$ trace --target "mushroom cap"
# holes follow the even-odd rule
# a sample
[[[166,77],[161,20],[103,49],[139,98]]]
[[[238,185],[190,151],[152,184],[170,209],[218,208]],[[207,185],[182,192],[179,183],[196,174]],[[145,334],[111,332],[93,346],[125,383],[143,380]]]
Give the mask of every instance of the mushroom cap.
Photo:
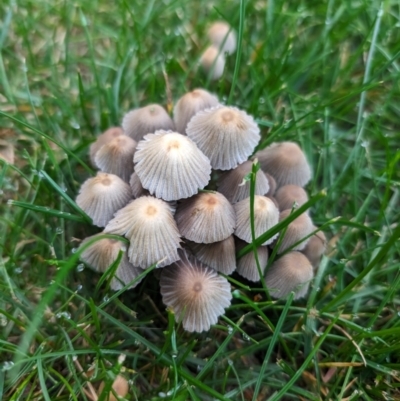
[[[91,217],[95,226],[104,227],[111,219],[115,212],[127,204],[132,198],[130,186],[119,177],[113,174],[98,172],[96,176],[88,179],[82,185],[76,200],[77,205]]]
[[[7,140],[3,139],[0,139],[0,158],[10,164],[14,164],[14,158],[15,160],[14,153],[14,147],[12,143]]]
[[[228,23],[222,21],[218,21],[213,23],[208,30],[208,36],[213,45],[220,48],[224,52],[231,54],[235,52],[236,48],[236,33]]]
[[[245,278],[250,281],[257,282],[261,280],[257,266],[255,256],[253,251],[251,251],[237,260],[237,273],[238,273]],[[257,248],[257,252],[258,258],[262,273],[264,273],[268,262],[269,252],[267,246],[261,246]],[[243,248],[249,244],[236,237],[236,247],[238,251]]]
[[[264,173],[264,174],[268,180],[269,186],[270,188],[267,194],[268,197],[270,197],[274,196],[275,193],[277,188],[277,184],[274,178],[274,177],[269,174],[265,172]]]
[[[203,192],[183,201],[178,205],[175,217],[181,235],[185,238],[198,243],[211,243],[224,240],[233,234],[235,226],[235,213],[233,207],[223,195],[217,192]]]
[[[132,190],[133,197],[136,199],[142,196],[147,196],[149,195],[149,191],[145,189],[144,189],[136,172],[133,172],[130,178],[129,183]]]
[[[267,231],[279,222],[279,211],[272,200],[264,196],[255,195],[254,204],[254,225],[256,238]],[[234,207],[236,214],[236,227],[235,236],[251,244],[252,240],[250,218],[250,197],[235,204]],[[278,233],[264,242],[263,245],[268,245],[276,238]]]
[[[224,278],[218,275],[216,271],[206,266],[200,262],[194,259],[189,259],[187,255],[183,254],[182,259],[171,266],[162,270],[160,282],[161,292],[164,304],[173,310],[177,322],[182,321],[183,328],[190,332],[200,332],[209,330],[211,325],[218,323],[218,317],[224,313],[225,308],[229,307],[232,298],[229,282]]]
[[[200,111],[209,108],[213,107],[219,104],[218,98],[207,91],[203,89],[196,89],[192,91],[187,93],[180,98],[176,104],[174,108],[174,121],[177,132],[185,135],[187,125],[191,118]]]
[[[281,240],[279,248],[278,253],[281,253],[290,248],[299,241],[304,238],[304,240],[291,249],[294,250],[300,250],[304,249],[310,238],[305,238],[312,233],[314,227],[312,221],[310,217],[307,213],[303,213],[290,223],[287,227],[284,236]],[[288,217],[292,213],[291,209],[288,209],[281,212],[279,221],[281,221]]]
[[[144,269],[155,263],[159,263],[157,267],[162,267],[172,263],[179,259],[178,250],[180,247],[180,235],[173,216],[170,205],[160,199],[149,196],[144,196],[134,200],[116,213],[114,219],[111,220],[105,228],[104,232],[127,236],[130,242],[128,253],[129,259],[131,263]]]
[[[265,276],[265,283],[270,291],[270,295],[275,298],[286,298],[293,290],[295,293],[294,299],[298,299],[303,297],[307,294],[310,282],[313,277],[313,269],[311,264],[307,258],[302,253],[295,251],[286,254],[272,263]]]
[[[153,133],[158,130],[174,130],[174,124],[171,118],[163,107],[157,104],[150,104],[150,105],[129,111],[123,118],[122,122],[122,126],[125,133],[137,142],[141,140],[146,134]]]
[[[95,156],[95,164],[104,172],[115,174],[127,182],[129,182],[130,177],[133,172],[134,167],[133,162],[133,156],[135,152],[137,144],[133,139],[125,135],[120,135],[110,141],[98,150]]]
[[[127,380],[121,375],[117,375],[112,385],[112,388],[114,391],[118,396],[119,397],[124,398],[128,393],[129,389],[129,385]],[[110,391],[105,399],[107,401],[118,401],[120,398],[117,399],[112,392],[113,391]],[[98,393],[101,395],[103,391],[105,386],[104,382],[101,382]]]
[[[279,209],[282,211],[287,209],[291,209],[296,202],[298,208],[304,204],[308,201],[308,196],[306,192],[302,187],[296,185],[288,184],[290,185],[285,185],[281,187],[276,191],[275,198],[279,205]]]
[[[246,161],[235,168],[222,174],[219,178],[217,183],[218,189],[231,203],[236,203],[250,196],[250,181],[244,181],[244,179],[248,174],[252,172],[253,161]],[[264,195],[268,193],[269,187],[268,179],[260,169],[256,174],[255,191],[255,195]]]
[[[204,110],[197,113],[190,121],[186,129],[187,134],[197,145],[210,160],[211,164],[214,169],[227,170],[234,168],[239,164],[245,162],[252,153],[260,138],[260,130],[253,118],[245,112],[234,107],[220,105],[213,108]]]
[[[82,252],[80,259],[96,272],[103,273],[117,260],[119,252],[124,251],[120,262],[111,281],[111,289],[116,291],[121,289],[143,272],[143,270],[132,265],[129,261],[126,252],[127,247],[125,243],[114,239],[102,238],[95,242]],[[82,241],[81,246],[85,244],[90,240],[101,235],[102,233],[89,237]],[[141,280],[131,285],[129,288],[133,288],[137,286]]]
[[[314,269],[317,269],[320,263],[322,257],[325,252],[326,248],[326,237],[323,231],[319,231],[311,236],[305,247],[301,251],[307,258],[311,263]],[[316,231],[316,227],[314,226],[312,231]]]
[[[209,75],[210,79],[215,80],[219,79],[223,74],[224,69],[225,65],[225,56],[221,50],[214,46],[209,46],[202,55],[200,59],[200,63],[204,71]]]
[[[273,143],[268,147],[256,153],[254,157],[257,157],[260,163],[262,169],[272,175],[276,180],[278,187],[290,184],[297,185],[303,187],[311,180],[311,169],[303,152],[297,144],[293,142],[282,142],[280,143]]]
[[[96,141],[94,142],[90,145],[89,154],[91,162],[91,163],[94,167],[98,167],[97,166],[95,162],[95,156],[102,146],[109,142],[113,139],[121,135],[124,135],[124,130],[120,127],[111,127],[97,137]]]
[[[153,134],[146,135],[143,140],[139,142],[134,158],[135,166],[135,170],[144,188],[157,197],[169,201],[187,198],[197,193],[199,188],[202,189],[208,184],[211,174],[211,166],[207,157],[200,151],[192,140],[185,136],[178,133],[160,130]]]
[[[189,247],[193,252],[196,258],[201,262],[217,271],[228,275],[232,274],[236,267],[235,242],[232,235],[221,241],[208,244],[189,242]]]

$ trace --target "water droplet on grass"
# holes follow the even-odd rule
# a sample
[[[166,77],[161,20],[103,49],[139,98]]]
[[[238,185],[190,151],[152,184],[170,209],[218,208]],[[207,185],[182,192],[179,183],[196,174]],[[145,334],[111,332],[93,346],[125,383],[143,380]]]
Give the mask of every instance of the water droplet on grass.
[[[12,369],[14,365],[14,362],[10,361],[5,361],[1,366],[1,370],[3,371],[7,371]]]
[[[78,264],[76,269],[78,272],[82,272],[84,270],[85,266],[82,262],[81,264]]]

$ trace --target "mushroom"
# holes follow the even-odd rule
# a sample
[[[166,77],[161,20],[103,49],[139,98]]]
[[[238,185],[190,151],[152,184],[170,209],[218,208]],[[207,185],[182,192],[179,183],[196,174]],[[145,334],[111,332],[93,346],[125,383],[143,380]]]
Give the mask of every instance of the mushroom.
[[[200,59],[200,63],[204,71],[209,75],[210,79],[215,80],[219,79],[223,74],[224,69],[225,65],[225,57],[221,50],[213,46],[209,46],[202,55]]]
[[[208,30],[208,36],[210,40],[214,46],[220,48],[224,52],[231,54],[235,52],[236,48],[236,43],[237,41],[235,32],[231,26],[225,22],[221,21],[217,21],[212,24]]]
[[[295,203],[297,208],[304,204],[308,201],[308,196],[305,190],[301,187],[293,184],[288,184],[290,185],[285,185],[279,188],[275,194],[275,198],[279,205],[279,209],[282,211],[288,209],[292,209]]]
[[[116,401],[127,396],[129,389],[129,385],[127,380],[121,375],[117,375],[111,387],[111,389],[104,400],[107,401]],[[104,390],[105,386],[105,382],[102,382],[99,387],[98,391],[99,395],[100,396]],[[115,397],[114,393],[116,394],[118,398]]]
[[[96,141],[92,143],[89,150],[89,154],[91,162],[94,167],[97,167],[95,161],[95,157],[96,153],[100,150],[101,147],[109,142],[113,139],[119,136],[124,134],[123,128],[119,127],[112,127],[108,129],[103,133],[97,137]]]
[[[134,198],[138,198],[142,196],[147,196],[149,195],[149,191],[145,189],[144,189],[136,172],[133,172],[130,178],[129,183],[132,190],[132,193]]]
[[[270,188],[267,194],[265,194],[269,197],[275,196],[273,195],[275,194],[277,187],[277,185],[275,180],[274,177],[269,174],[265,172],[264,173],[264,174],[268,180],[269,186]]]
[[[317,269],[320,263],[322,257],[325,252],[326,248],[326,237],[323,231],[319,231],[312,235],[306,245],[301,251],[307,258],[311,263],[315,271]],[[313,232],[318,228],[313,226]]]

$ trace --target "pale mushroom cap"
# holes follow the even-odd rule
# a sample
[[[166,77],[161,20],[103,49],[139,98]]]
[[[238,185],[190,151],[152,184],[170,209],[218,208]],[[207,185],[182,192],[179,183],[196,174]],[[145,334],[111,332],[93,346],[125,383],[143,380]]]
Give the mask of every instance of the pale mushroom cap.
[[[280,143],[274,143],[268,147],[260,151],[255,154],[259,161],[262,169],[274,177],[279,187],[290,184],[297,185],[303,187],[311,180],[311,169],[303,152],[297,144],[293,142],[282,142]]]
[[[322,257],[325,252],[326,248],[326,237],[323,231],[319,231],[311,236],[309,240],[304,248],[301,252],[305,255],[315,269],[317,269],[320,263]],[[317,227],[313,227],[313,231],[315,231]]]
[[[230,306],[231,299],[230,284],[226,279],[218,275],[216,271],[204,265],[200,262],[194,259],[190,259],[184,254],[181,260],[169,267],[162,270],[160,284],[163,303],[173,310],[177,322],[182,321],[183,328],[190,332],[200,332],[209,330],[211,325],[218,323],[218,317],[224,313],[225,308]]]
[[[270,197],[274,196],[275,193],[277,188],[277,185],[275,180],[274,177],[269,174],[265,172],[264,173],[268,181],[270,189],[269,190],[267,194],[268,197]]]
[[[309,240],[309,238],[305,238],[312,233],[314,227],[312,221],[310,217],[307,213],[303,213],[299,216],[288,225],[286,231],[282,240],[279,247],[278,253],[281,253],[290,248],[293,250],[301,250],[305,247]],[[280,213],[280,221],[281,221],[288,217],[292,213],[291,209],[287,209]],[[304,237],[304,240],[292,248],[294,244],[303,239]]]
[[[197,89],[185,94],[179,99],[174,108],[174,122],[178,133],[185,134],[187,125],[191,118],[200,111],[209,108],[216,106],[219,104],[218,98],[207,91],[203,89]]]
[[[270,295],[275,298],[286,298],[293,290],[295,293],[294,299],[298,299],[303,297],[307,294],[310,282],[313,277],[313,269],[311,264],[307,258],[300,252],[293,251],[286,254],[272,263],[265,276],[265,283],[270,291]]]
[[[92,165],[96,167],[95,158],[96,153],[100,150],[101,147],[109,142],[113,139],[121,135],[124,135],[124,130],[120,127],[112,127],[108,129],[103,133],[97,137],[96,141],[92,143],[89,150],[89,154]]]
[[[225,22],[219,21],[212,24],[208,30],[208,36],[213,45],[220,48],[224,52],[231,54],[235,52],[236,48],[236,34],[229,24]]]
[[[175,129],[173,121],[166,111],[162,106],[156,104],[152,104],[147,106],[129,111],[123,118],[122,122],[122,126],[125,133],[137,142],[141,140],[146,134],[153,133],[158,130],[173,130]]]
[[[128,382],[123,376],[119,375],[118,374],[112,385],[112,388],[114,391],[118,396],[119,397],[123,398],[127,395],[129,390],[129,386]],[[110,391],[104,400],[109,401],[116,401],[121,398],[117,399],[114,395],[112,391]],[[104,382],[101,382],[100,386],[99,387],[99,396],[102,393],[105,386]]]
[[[120,135],[101,147],[97,152],[95,156],[95,164],[104,172],[115,174],[127,182],[128,182],[132,173],[134,168],[133,159],[137,144],[133,139],[125,135]]]
[[[197,259],[201,262],[217,271],[228,275],[232,274],[236,267],[235,242],[232,235],[224,240],[208,244],[203,244],[192,242],[188,244]]]
[[[114,217],[105,228],[105,232],[126,236],[130,240],[130,245],[128,251],[129,260],[134,265],[143,268],[147,268],[156,262],[160,268],[172,263],[179,259],[178,250],[180,247],[180,237],[179,232],[171,211],[170,205],[160,199],[148,196],[144,196],[136,199],[116,213]]]
[[[221,175],[217,183],[219,193],[220,192],[232,203],[236,203],[249,197],[250,195],[250,181],[244,181],[244,179],[252,170],[253,163],[250,161],[246,161],[235,168]],[[255,195],[264,195],[268,193],[269,187],[268,179],[260,169],[256,175]]]
[[[225,56],[221,50],[214,46],[210,46],[205,50],[200,59],[200,63],[204,71],[209,75],[210,79],[215,80],[219,79],[223,74],[224,69],[225,65]]]
[[[267,231],[279,222],[279,211],[271,199],[264,196],[255,195],[254,204],[254,219],[255,237],[259,236]],[[252,241],[250,217],[250,198],[247,198],[235,204],[234,207],[236,214],[236,228],[235,235],[239,238],[246,242],[251,243]],[[273,242],[277,235],[274,235],[273,237],[265,241],[262,245],[267,245]]]
[[[293,205],[296,204],[298,208],[308,201],[308,196],[306,192],[303,188],[296,185],[289,184],[281,187],[276,191],[275,198],[279,205],[279,209],[282,211],[288,209],[292,209]]]
[[[136,172],[133,172],[130,178],[129,183],[131,187],[133,196],[134,198],[138,198],[142,196],[147,196],[149,195],[149,191],[145,189],[144,189]]]
[[[255,252],[251,251],[237,260],[237,272],[248,280],[255,282],[257,282],[261,280],[257,266],[257,264],[254,253]],[[268,262],[269,252],[267,246],[261,246],[257,247],[257,251],[258,259],[262,273],[264,273]],[[236,239],[236,243],[237,251],[249,244],[237,238]]]
[[[210,180],[211,172],[211,166],[207,157],[199,150],[194,142],[189,138],[178,133],[159,130],[154,134],[147,134],[143,140],[139,142],[134,158],[135,166],[135,170],[144,188],[157,197],[168,201],[173,200],[177,200],[190,197],[206,186]]]
[[[77,205],[93,220],[93,224],[100,227],[104,227],[111,219],[116,211],[125,206],[132,198],[131,190],[129,185],[116,175],[106,173],[98,172],[96,176],[85,181],[80,188],[76,201]]]
[[[178,206],[175,217],[180,232],[183,237],[195,242],[208,244],[226,239],[233,234],[235,226],[235,213],[233,207],[223,195],[217,192],[204,192],[182,202]]]
[[[226,106],[216,106],[216,107],[198,112],[190,121],[187,127],[187,134],[210,160],[211,164],[214,169],[227,170],[233,169],[239,164],[245,162],[252,153],[260,138],[260,131],[258,126],[252,117],[241,110],[234,107]]]

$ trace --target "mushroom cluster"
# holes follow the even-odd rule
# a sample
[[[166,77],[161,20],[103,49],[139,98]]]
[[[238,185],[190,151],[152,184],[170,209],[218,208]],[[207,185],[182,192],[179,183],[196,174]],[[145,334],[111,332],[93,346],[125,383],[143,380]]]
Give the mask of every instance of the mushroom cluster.
[[[94,241],[92,236],[83,241],[82,261],[95,270],[102,273],[114,266],[111,289],[132,288],[139,283],[136,278],[147,268],[153,265],[161,269],[160,287],[163,301],[187,331],[201,332],[210,328],[231,303],[230,284],[225,276],[235,272],[251,281],[264,280],[271,296],[282,299],[294,290],[296,298],[304,297],[324,250],[326,237],[314,226],[308,213],[303,213],[289,224],[282,232],[265,240],[256,250],[237,259],[236,253],[252,241],[250,184],[247,178],[253,167],[252,157],[258,160],[261,168],[256,172],[254,203],[254,231],[257,238],[289,216],[294,208],[307,202],[308,196],[303,188],[311,178],[311,169],[300,147],[292,142],[275,143],[253,154],[260,139],[260,130],[254,119],[243,110],[221,104],[217,97],[202,89],[196,89],[181,97],[173,109],[173,120],[162,106],[153,104],[130,111],[123,118],[122,127],[111,128],[98,137],[90,148],[90,158],[93,166],[99,169],[97,175],[82,184],[76,202],[92,219],[94,225],[103,228],[103,233],[125,236],[126,241],[104,238]],[[271,264],[268,260],[271,249],[277,247],[277,256]]]

